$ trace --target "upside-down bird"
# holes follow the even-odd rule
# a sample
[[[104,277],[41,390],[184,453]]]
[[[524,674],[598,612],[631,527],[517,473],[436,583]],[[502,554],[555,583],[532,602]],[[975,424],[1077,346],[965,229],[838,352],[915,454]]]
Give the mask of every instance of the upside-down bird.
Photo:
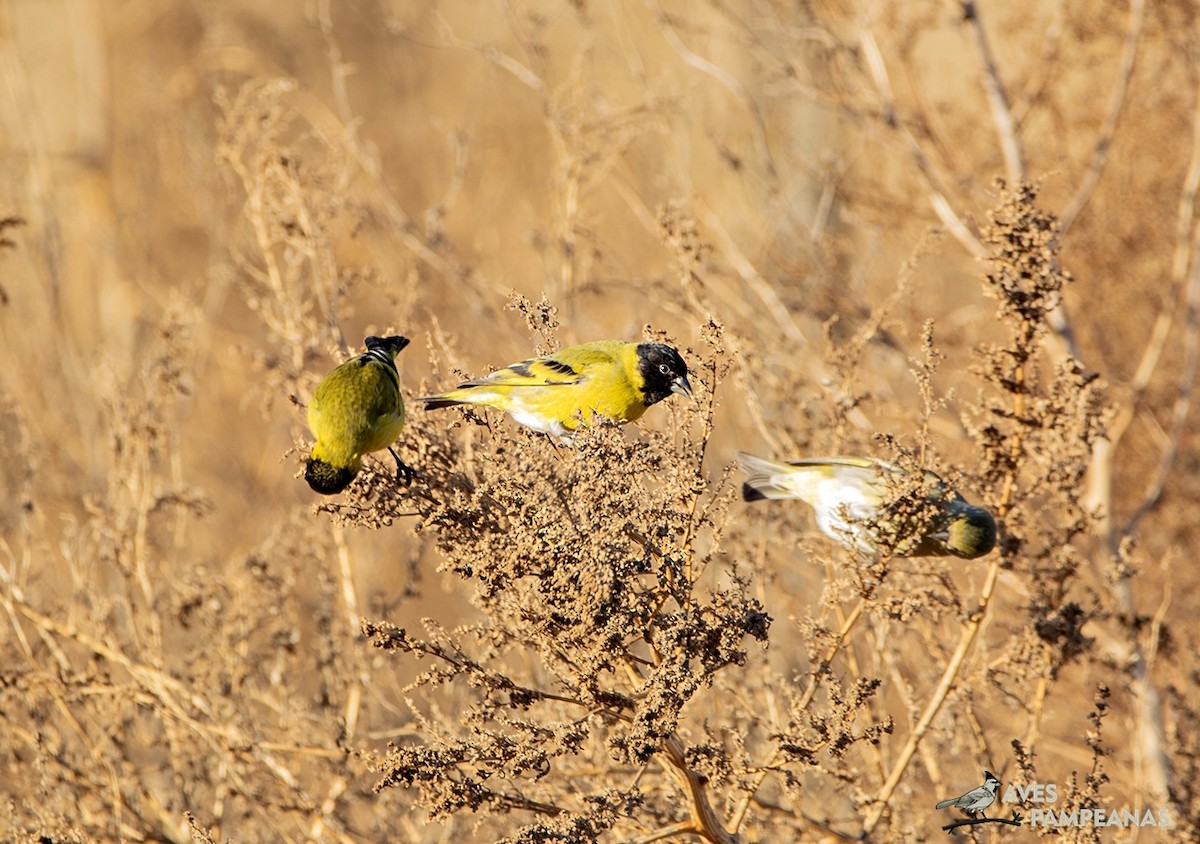
[[[742,488],[745,501],[769,499],[801,499],[814,508],[817,525],[824,533],[845,546],[867,553],[881,552],[880,527],[906,529],[911,534],[895,544],[894,553],[904,556],[955,556],[970,559],[985,555],[996,545],[996,522],[987,510],[969,503],[932,472],[924,473],[930,501],[936,503],[936,513],[924,523],[911,526],[888,523],[893,514],[888,508],[889,475],[894,485],[907,470],[883,461],[858,457],[810,458],[784,463],[739,453],[738,460],[747,477]]]
[[[401,432],[405,421],[405,407],[399,388],[399,378],[394,357],[410,343],[407,338],[400,336],[379,337],[369,336],[363,341],[367,351],[348,360],[326,375],[315,390],[307,412],[309,428],[316,440],[306,467],[305,478],[312,489],[323,494],[334,494],[345,489],[361,469],[363,455],[387,448],[395,460],[398,472],[410,483],[413,474],[391,447]]]

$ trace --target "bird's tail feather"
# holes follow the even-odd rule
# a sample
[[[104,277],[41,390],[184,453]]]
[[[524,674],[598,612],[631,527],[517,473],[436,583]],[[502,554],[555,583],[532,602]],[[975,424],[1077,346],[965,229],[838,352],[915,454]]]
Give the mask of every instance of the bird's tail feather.
[[[464,403],[460,400],[443,396],[428,396],[416,398],[416,401],[423,402],[426,410],[431,410],[444,408],[458,405]]]
[[[782,488],[773,480],[774,476],[791,468],[785,464],[760,458],[744,452],[739,452],[737,458],[739,465],[747,475],[742,488],[743,500],[748,502],[752,501],[797,498],[795,492]]]
[[[767,495],[763,494],[758,487],[748,481],[743,484],[742,490],[743,500],[749,502],[768,499]]]
[[[393,357],[398,354],[411,342],[409,338],[403,336],[395,335],[386,337],[370,336],[365,338],[364,343],[365,347],[369,350],[379,349],[391,354]]]
[[[936,804],[935,809],[942,809],[953,805],[957,803],[958,798],[949,798],[951,799],[943,800]]]

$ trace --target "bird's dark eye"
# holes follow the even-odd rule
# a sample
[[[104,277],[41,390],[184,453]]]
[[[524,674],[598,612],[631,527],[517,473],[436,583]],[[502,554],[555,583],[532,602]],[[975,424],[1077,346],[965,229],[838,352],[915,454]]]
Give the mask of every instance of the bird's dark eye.
[[[660,373],[664,375],[669,375],[671,372],[669,365],[662,362],[659,366]]]

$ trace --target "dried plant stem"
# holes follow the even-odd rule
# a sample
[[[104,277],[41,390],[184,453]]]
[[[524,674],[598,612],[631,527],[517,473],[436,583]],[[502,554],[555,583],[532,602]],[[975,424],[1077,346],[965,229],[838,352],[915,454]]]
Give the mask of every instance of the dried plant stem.
[[[741,840],[739,836],[726,830],[708,799],[706,787],[706,780],[690,767],[687,762],[683,744],[677,734],[673,733],[664,740],[663,746],[668,760],[686,788],[691,798],[689,806],[692,816],[690,831],[715,844],[735,844]]]
[[[251,755],[284,784],[294,790],[299,790],[299,784],[292,772],[233,724],[218,722],[207,701],[192,691],[182,682],[156,667],[132,660],[118,649],[73,626],[63,624],[24,603],[13,600],[15,610],[44,631],[75,641],[100,657],[124,668],[149,697],[161,704],[161,714],[173,718],[193,730],[203,742],[219,753],[226,753],[232,748],[252,748]],[[251,788],[231,770],[229,774],[239,789]],[[211,721],[206,723],[189,714],[188,706]]]
[[[360,633],[362,624],[360,617],[356,592],[354,585],[349,549],[346,540],[344,526],[334,524],[331,528],[331,534],[336,550],[336,555],[338,563],[338,574],[348,627],[352,634],[356,636]]]
[[[149,627],[149,650],[156,662],[161,659],[163,638],[160,615],[153,609],[156,605],[154,588],[150,571],[152,564],[149,558],[147,535],[150,513],[156,505],[155,495],[151,489],[150,474],[147,466],[139,466],[132,474],[130,495],[136,507],[136,520],[133,541],[133,555],[132,563],[133,573],[145,603],[146,611],[143,615]]]
[[[1007,514],[1011,504],[1016,481],[1016,468],[1019,464],[1024,439],[1019,428],[1016,434],[1009,440],[1009,449],[1010,469],[1005,474],[998,506],[999,516],[1002,520]],[[1013,408],[1014,418],[1023,418],[1026,410],[1026,404],[1024,390],[1026,375],[1026,367],[1024,362],[1015,365],[1013,379],[1017,391],[1014,395]]]
[[[760,301],[764,308],[755,312],[769,315],[787,340],[795,345],[809,370],[811,380],[829,393],[834,393],[829,387],[835,380],[827,370],[820,355],[813,354],[811,345],[776,289],[756,268],[719,216],[701,197],[693,203],[708,233],[713,237],[720,252],[728,260],[751,293]],[[859,430],[872,430],[876,428],[859,407],[849,410],[847,418]],[[745,310],[745,299],[733,295],[726,302],[739,310]],[[765,431],[766,439],[774,439],[774,434]]]
[[[634,839],[629,839],[628,844],[649,844],[653,842],[666,840],[677,836],[694,834],[694,822],[689,820],[664,827]]]
[[[1045,702],[1050,684],[1050,674],[1049,663],[1051,654],[1049,645],[1042,643],[1041,650],[1046,668],[1039,674],[1032,702],[1030,706],[1030,715],[1029,724],[1025,735],[1022,740],[1023,747],[1033,748],[1040,735]]]
[[[696,476],[696,484],[691,493],[691,500],[688,518],[686,522],[685,534],[680,546],[686,549],[692,546],[694,532],[697,525],[696,516],[702,494],[706,487],[703,475],[703,465],[713,428],[713,420],[716,408],[716,391],[718,375],[716,359],[709,363],[710,385],[708,391],[706,410],[703,415],[703,428],[699,440],[699,450],[695,458]],[[686,588],[690,589],[694,582],[692,566],[692,555],[688,554],[685,560],[684,576]]]
[[[1113,139],[1125,105],[1130,82],[1133,75],[1137,49],[1141,39],[1145,16],[1145,0],[1130,0],[1129,19],[1119,75],[1113,88],[1104,120],[1097,135],[1089,165],[1081,184],[1059,218],[1060,231],[1064,233],[1069,229],[1087,202],[1099,180],[1110,155]]]
[[[1133,396],[1116,420],[1108,443],[1102,442],[1092,468],[1100,470],[1092,480],[1089,499],[1102,507],[1101,524],[1110,555],[1116,555],[1122,539],[1133,534],[1142,518],[1156,506],[1175,463],[1180,441],[1187,429],[1200,353],[1200,266],[1195,257],[1200,245],[1200,227],[1195,224],[1197,194],[1200,189],[1200,98],[1196,100],[1193,113],[1192,154],[1181,191],[1177,219],[1176,244],[1172,264],[1172,286],[1182,290],[1184,309],[1182,341],[1184,360],[1180,369],[1170,427],[1156,471],[1138,507],[1118,531],[1112,515],[1113,464],[1118,444],[1134,418],[1138,404],[1159,361],[1177,311],[1175,295],[1167,296],[1131,384]],[[1136,712],[1134,752],[1138,780],[1156,799],[1165,799],[1170,792],[1172,777],[1170,760],[1164,748],[1166,733],[1158,691],[1150,676],[1150,666],[1135,629],[1129,629],[1128,654]],[[1113,586],[1113,594],[1125,618],[1135,618],[1138,612],[1129,578],[1120,578]]]
[[[357,597],[354,587],[349,549],[345,536],[345,529],[340,525],[333,525],[331,531],[337,552],[339,580],[345,605],[346,619],[352,636],[360,636],[362,622],[359,617]],[[345,776],[339,775],[333,778],[309,831],[311,840],[320,840],[327,829],[341,826],[334,815],[340,799],[347,789],[349,782]],[[344,741],[349,742],[356,738],[363,693],[362,674],[355,673],[356,680],[348,687],[343,720],[343,731]],[[340,840],[349,841],[344,832],[337,831],[337,836]]]
[[[998,68],[974,0],[964,0],[961,4],[964,21],[968,26],[984,65],[985,91],[1005,163],[1008,179],[1014,183],[1024,179],[1025,169],[1008,96],[1001,80]]]
[[[731,819],[731,828],[736,833],[740,828],[751,804],[766,778],[772,771],[775,765],[782,760],[782,751],[777,747],[768,759],[761,767],[751,786],[741,800],[735,810]]]
[[[329,834],[345,844],[352,844],[356,839],[348,835],[340,821],[334,816],[338,801],[347,789],[347,780],[340,776],[334,778],[326,798],[322,803],[310,828],[309,833],[310,840],[317,841],[322,840]]]
[[[656,14],[662,35],[684,64],[714,79],[731,93],[737,102],[741,104],[753,122],[755,140],[769,173],[774,176],[776,169],[769,139],[770,135],[762,110],[749,90],[729,71],[696,53],[687,46],[672,25],[671,15],[656,1],[651,8]]]
[[[43,630],[77,642],[101,657],[123,668],[142,683],[147,690],[175,701],[174,695],[178,694],[185,698],[189,704],[208,715],[206,701],[192,693],[179,681],[157,668],[136,662],[117,649],[83,631],[47,616],[22,601],[14,600],[13,605],[16,611]]]
[[[329,0],[321,0],[317,8],[317,16],[325,39],[332,72],[331,76],[339,113],[338,125],[332,136],[342,141],[368,179],[394,228],[394,232],[411,253],[439,274],[449,278],[461,278],[466,274],[460,265],[444,256],[418,232],[415,224],[388,186],[379,159],[363,142],[357,130],[360,122],[351,112],[345,80],[350,68],[342,61],[340,47],[334,34]]]
[[[864,597],[844,620],[833,643],[829,648],[798,704],[798,708],[802,710],[807,709],[820,685],[820,678],[826,673],[831,662],[841,648],[853,627],[862,616],[868,599]]]
[[[935,169],[932,161],[898,113],[883,57],[873,33],[864,25],[859,31],[859,41],[868,70],[880,99],[886,125],[899,133],[925,183],[931,205],[939,218],[955,238],[971,255],[982,258],[986,255],[986,251],[976,234],[950,200],[948,191]]]
[[[997,555],[990,565],[978,598],[978,605],[964,624],[958,644],[948,663],[936,688],[905,744],[887,779],[877,795],[859,837],[866,838],[874,831],[916,750],[945,701],[957,682],[959,673],[983,625],[995,587],[1002,559]]]
[[[810,705],[830,664],[844,643],[851,630],[861,617],[865,609],[867,599],[863,598],[844,620],[834,640],[814,672],[809,684],[797,705],[797,709],[803,711]],[[759,789],[776,764],[783,759],[781,751],[777,748],[759,770],[752,784],[740,801],[731,821],[731,827],[736,832],[740,827]]]
[[[120,788],[120,777],[111,759],[100,751],[97,742],[93,740],[97,733],[86,729],[75,716],[70,706],[58,689],[51,687],[49,691],[54,701],[54,706],[84,743],[93,759],[103,768],[108,780],[107,789],[114,812],[133,811]],[[26,636],[17,616],[18,611],[24,615],[28,607],[21,592],[12,583],[6,570],[2,572],[7,589],[0,598],[18,639],[22,644],[24,652],[31,663],[35,661]],[[39,634],[55,658],[60,670],[65,673],[70,670],[70,663],[46,627],[37,624]],[[148,800],[162,817],[167,815],[153,795],[141,788],[143,798]],[[34,743],[38,740],[30,735],[28,743]],[[173,829],[173,824],[166,824],[163,829]],[[102,740],[111,738],[101,733]],[[85,779],[78,772],[74,772],[81,779]]]
[[[1129,400],[1123,405],[1108,430],[1108,438],[1097,443],[1091,467],[1088,500],[1089,506],[1100,510],[1101,527],[1111,553],[1115,553],[1123,535],[1135,526],[1131,523],[1126,525],[1123,532],[1118,532],[1112,512],[1113,464],[1121,441],[1138,413],[1142,398],[1157,368],[1179,311],[1179,298],[1186,302],[1193,285],[1186,284],[1198,234],[1195,225],[1197,197],[1200,192],[1200,97],[1196,97],[1193,107],[1191,155],[1180,193],[1176,217],[1175,246],[1172,257],[1170,283],[1172,293],[1166,295],[1137,367],[1127,386],[1131,393]]]
[[[1200,299],[1200,278],[1194,256],[1200,236],[1200,229],[1195,225],[1197,196],[1200,191],[1200,97],[1193,106],[1192,153],[1181,189],[1176,220],[1176,239],[1171,268],[1171,287],[1178,292],[1164,297],[1163,304],[1137,367],[1128,385],[1132,394],[1111,425],[1108,439],[1098,443],[1092,464],[1088,498],[1090,506],[1100,509],[1101,529],[1110,555],[1116,555],[1123,537],[1133,534],[1141,518],[1151,510],[1160,497],[1189,413],[1196,366],[1197,336],[1200,326],[1197,310]],[[1185,364],[1179,377],[1171,429],[1155,477],[1133,515],[1119,529],[1113,516],[1114,463],[1120,443],[1139,410],[1141,400],[1160,361],[1178,312],[1179,296],[1184,301],[1184,336]],[[1137,708],[1135,752],[1139,779],[1156,798],[1168,793],[1172,773],[1164,748],[1164,730],[1158,692],[1150,679],[1149,662],[1138,639],[1131,632],[1128,657],[1133,675],[1133,689]],[[1135,617],[1136,606],[1129,581],[1123,578],[1113,585],[1113,594],[1126,617]]]
[[[241,181],[246,194],[245,215],[253,229],[256,243],[263,260],[263,268],[247,264],[246,269],[269,287],[274,301],[281,305],[278,313],[264,309],[261,316],[292,352],[291,365],[298,370],[303,366],[304,333],[300,309],[292,304],[303,299],[290,289],[276,254],[275,242],[270,229],[270,216],[265,191],[266,185],[262,176],[251,167],[256,161],[247,162],[239,151],[231,150],[224,157]],[[279,82],[275,84],[280,91],[291,90],[292,83]]]
[[[959,674],[985,621],[999,573],[1002,557],[996,554],[990,564],[978,597],[976,606],[964,623],[958,643],[945,668],[939,682],[907,740],[867,815],[860,837],[865,838],[872,833],[882,817],[895,790],[930,726],[958,681]],[[1001,520],[1011,507],[1016,479],[1016,471],[1024,444],[1023,432],[1019,428],[1009,441],[1010,467],[1005,476],[997,509]],[[1022,361],[1013,368],[1013,418],[1023,418],[1026,411],[1026,367]]]
[[[770,316],[784,336],[801,347],[808,348],[808,342],[776,289],[759,271],[730,232],[727,226],[705,201],[698,199],[695,204],[708,232],[714,237],[722,253],[731,264],[738,275],[753,294],[765,306],[765,313]],[[813,366],[818,365],[814,359]]]
[[[673,732],[663,740],[662,747],[671,770],[690,797],[689,808],[691,820],[658,830],[644,837],[634,840],[649,842],[663,839],[673,835],[690,833],[699,835],[709,841],[719,844],[734,844],[740,840],[737,835],[726,830],[708,798],[705,779],[688,765],[684,745],[677,733]],[[642,678],[633,665],[624,662],[623,666],[631,683],[636,687],[642,683]],[[626,715],[615,713],[621,720],[628,720]]]
[[[1142,518],[1155,507],[1161,497],[1175,462],[1181,440],[1188,428],[1197,371],[1200,367],[1200,262],[1194,262],[1191,268],[1186,288],[1182,345],[1184,358],[1177,381],[1169,431],[1153,478],[1140,503],[1128,520],[1122,531],[1122,535],[1131,535]],[[1200,249],[1200,226],[1193,235],[1191,246],[1193,254]]]

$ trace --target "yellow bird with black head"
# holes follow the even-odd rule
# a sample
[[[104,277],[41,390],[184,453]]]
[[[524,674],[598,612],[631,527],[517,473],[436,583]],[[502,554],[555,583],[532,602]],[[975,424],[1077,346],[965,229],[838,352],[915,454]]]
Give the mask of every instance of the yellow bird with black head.
[[[464,404],[491,407],[504,411],[521,424],[570,443],[579,424],[597,415],[623,423],[639,419],[646,409],[675,393],[690,397],[694,394],[687,377],[687,366],[676,349],[662,343],[603,340],[570,347],[542,357],[522,360],[477,379],[472,379],[447,392],[419,398],[429,410]]]
[[[346,488],[362,469],[362,458],[367,454],[387,448],[396,461],[398,474],[409,484],[414,474],[391,447],[405,424],[405,407],[400,391],[395,356],[411,342],[403,336],[376,337],[370,335],[363,340],[367,351],[346,361],[324,377],[318,386],[308,406],[307,414],[309,427],[316,440],[306,467],[305,479],[314,491],[330,496]]]

